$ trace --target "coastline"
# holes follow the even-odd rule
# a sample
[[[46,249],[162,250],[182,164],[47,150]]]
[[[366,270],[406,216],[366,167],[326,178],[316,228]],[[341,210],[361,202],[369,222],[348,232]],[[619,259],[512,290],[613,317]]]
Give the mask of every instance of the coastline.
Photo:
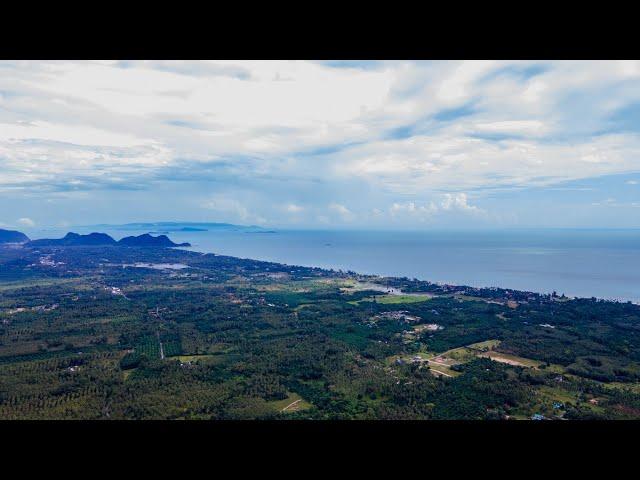
[[[555,291],[570,297],[587,298],[594,297],[611,301],[640,303],[640,230],[593,231],[569,229],[553,230],[550,235],[548,230],[533,230],[474,232],[445,231],[423,232],[379,232],[284,230],[268,235],[257,235],[235,231],[171,232],[171,239],[178,243],[187,241],[193,244],[189,250],[291,265],[303,265],[332,270],[354,271],[364,275],[414,278],[439,284],[467,286],[478,288],[498,288],[547,294]],[[104,229],[115,238],[146,231]],[[52,236],[54,232],[49,231],[45,235]],[[33,232],[35,238],[41,232]]]
[[[626,303],[640,306],[640,302],[631,300],[599,297],[563,296],[553,296],[553,292],[539,292],[494,286],[477,286],[436,282],[426,279],[391,276],[363,273],[348,270],[334,269],[319,266],[290,264],[246,257],[240,257],[196,250],[195,247],[172,247],[171,250],[190,252],[202,255],[210,255],[237,260],[274,264],[285,269],[318,269],[329,274],[343,275],[357,277],[365,284],[378,285],[380,293],[387,293],[391,295],[401,295],[405,296],[418,295],[433,295],[427,291],[406,291],[388,284],[396,282],[409,281],[439,289],[446,289],[445,295],[464,295],[470,293],[478,295],[488,292],[505,293],[509,295],[535,297],[539,299],[548,298],[566,301],[581,300],[590,301],[594,299],[599,302]]]
[[[359,277],[371,279],[371,282],[382,282],[408,280],[410,277],[403,277],[377,274],[375,273],[363,273],[350,270],[323,267],[318,265],[305,265],[276,262],[266,259],[262,259],[247,257],[240,257],[199,250],[195,247],[171,247],[172,250],[176,250],[197,253],[201,255],[211,255],[233,259],[267,263],[273,263],[286,268],[305,268],[320,269],[329,273],[340,273],[351,274]],[[455,290],[470,290],[475,292],[486,291],[504,291],[524,295],[533,295],[541,297],[552,296],[553,291],[549,292],[544,292],[524,290],[501,286],[469,285],[435,281],[417,277],[411,277],[419,282]],[[585,296],[569,295],[563,296],[568,300],[590,300],[594,298],[598,301],[602,301],[616,303],[629,303],[640,306],[640,301],[621,298],[609,298],[594,296],[589,297]],[[392,295],[411,295],[416,293],[403,291],[394,287],[387,286],[383,286],[381,292],[388,289]],[[423,294],[427,292],[420,292]]]

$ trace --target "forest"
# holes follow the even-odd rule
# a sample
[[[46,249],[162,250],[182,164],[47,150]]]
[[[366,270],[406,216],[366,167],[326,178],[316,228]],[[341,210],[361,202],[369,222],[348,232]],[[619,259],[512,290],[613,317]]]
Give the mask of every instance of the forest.
[[[406,278],[390,278],[256,261],[170,248],[120,248],[113,246],[0,245],[0,419],[302,419],[539,420],[640,419],[640,305],[507,290],[444,285]]]

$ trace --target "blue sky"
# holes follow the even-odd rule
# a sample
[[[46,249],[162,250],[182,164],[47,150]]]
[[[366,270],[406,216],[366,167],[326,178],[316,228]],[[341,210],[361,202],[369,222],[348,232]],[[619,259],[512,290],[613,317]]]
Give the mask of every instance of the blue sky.
[[[387,229],[561,227],[640,228],[640,62],[473,61],[469,62],[280,62],[250,61],[192,62],[18,62],[0,61],[0,226],[26,230],[84,224],[171,220],[227,222],[291,228],[383,228]]]

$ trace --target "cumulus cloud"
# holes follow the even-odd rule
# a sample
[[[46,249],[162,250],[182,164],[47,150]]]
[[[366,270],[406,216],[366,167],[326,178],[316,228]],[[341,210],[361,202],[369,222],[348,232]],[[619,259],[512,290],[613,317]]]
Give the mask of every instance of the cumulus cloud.
[[[430,219],[437,215],[445,214],[449,212],[476,215],[483,215],[487,213],[482,209],[469,203],[467,194],[462,192],[453,194],[449,193],[441,195],[436,199],[422,204],[411,201],[405,202],[395,202],[389,207],[388,212],[392,218],[407,216],[423,220]]]
[[[578,140],[570,144],[546,143],[523,139],[506,139],[498,142],[481,138],[458,136],[448,131],[441,131],[431,136],[415,136],[408,139],[376,142],[356,146],[337,155],[333,166],[335,174],[340,177],[359,177],[390,191],[403,192],[419,192],[427,188],[444,190],[459,189],[469,190],[478,188],[549,185],[579,179],[633,171],[637,170],[640,156],[640,137],[632,134],[617,134],[601,135],[592,139]]]
[[[31,219],[27,217],[23,217],[23,218],[18,219],[18,223],[21,225],[28,227],[33,227],[35,226],[35,222]]]
[[[438,211],[438,207],[432,202],[427,205],[417,205],[413,202],[399,203],[395,202],[390,208],[389,211],[392,216],[405,213],[412,214],[417,214],[421,216],[427,215],[428,216],[433,214]]]
[[[289,204],[287,204],[285,208],[287,212],[292,213],[299,213],[303,211],[304,211],[304,207],[291,203]]]
[[[442,210],[459,210],[464,212],[477,213],[481,212],[482,210],[475,206],[469,204],[468,199],[466,193],[460,193],[454,194],[446,193],[441,203]]]
[[[332,203],[328,206],[329,210],[330,210],[338,214],[339,217],[344,221],[350,221],[354,219],[355,215],[350,209],[343,205],[338,203]]]
[[[284,216],[294,222],[303,215],[354,222],[394,215],[429,217],[447,212],[479,214],[484,210],[476,202],[483,192],[548,186],[609,175],[633,174],[640,170],[640,127],[627,112],[640,108],[640,63],[623,61],[599,62],[529,61],[373,62],[222,61],[77,62],[63,61],[0,62],[0,195],[109,190],[143,190],[153,196],[158,182],[218,182],[253,191],[264,191],[262,196],[210,198],[197,206],[235,221],[269,221]],[[301,190],[304,208],[283,197],[266,203],[267,192]],[[340,196],[326,185],[341,185]],[[368,194],[366,206],[361,192]]]

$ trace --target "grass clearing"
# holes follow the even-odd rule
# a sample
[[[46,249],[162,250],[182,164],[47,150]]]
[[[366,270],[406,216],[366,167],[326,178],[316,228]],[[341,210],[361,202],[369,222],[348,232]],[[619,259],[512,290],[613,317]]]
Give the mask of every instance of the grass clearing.
[[[457,294],[453,295],[446,295],[444,296],[452,297],[458,300],[463,301],[468,301],[485,302],[486,304],[487,300],[485,298],[467,295]]]
[[[500,352],[493,351],[489,351],[478,354],[479,357],[484,357],[501,363],[505,363],[510,365],[531,368],[539,368],[543,363],[541,362]]]
[[[47,287],[57,285],[81,284],[83,279],[75,278],[49,278],[40,280],[42,279],[25,280],[5,282],[0,282],[0,291],[7,291],[33,287]]]
[[[500,345],[501,341],[492,339],[449,350],[439,354],[425,351],[409,355],[398,355],[387,358],[387,364],[392,364],[399,359],[407,363],[424,363],[428,364],[430,368],[436,372],[450,376],[456,376],[460,373],[451,370],[451,366],[467,363],[478,357],[488,358],[495,361],[515,366],[530,368],[539,368],[542,363],[537,361],[500,352],[493,350]]]
[[[184,364],[196,364],[200,363],[208,365],[219,365],[228,363],[234,359],[234,354],[200,354],[198,355],[180,355],[169,357],[167,357],[167,360],[178,360]]]
[[[395,355],[387,358],[386,361],[387,365],[393,365],[399,360],[407,364],[418,363],[424,366],[428,366],[430,373],[436,376],[455,377],[461,374],[451,369],[451,366],[463,362],[452,361],[448,363],[440,357],[436,357],[436,354],[428,351],[421,351],[407,355]]]
[[[467,345],[466,348],[484,351],[488,350],[492,350],[499,346],[501,342],[500,340],[488,340],[479,342]]]
[[[576,403],[576,395],[568,391],[558,387],[554,387],[546,385],[541,385],[536,391],[539,396],[546,400],[550,402],[558,402],[566,404],[569,403]]]
[[[315,304],[306,303],[296,306],[293,310],[296,312],[298,312],[304,308],[311,307],[315,306],[313,305]],[[351,303],[353,302],[348,302]]]
[[[483,354],[492,350],[501,343],[499,340],[488,340],[475,343],[469,345],[452,349],[438,355],[433,360],[444,364],[451,365],[466,363]]]
[[[440,364],[433,363],[431,360],[428,364],[430,373],[436,376],[443,376],[453,378],[462,374],[453,370],[450,367]]]
[[[437,360],[443,363],[451,364],[451,365],[455,364],[464,363],[468,362],[472,360],[478,355],[477,352],[473,350],[466,347],[461,347],[454,349],[450,350],[441,355],[437,356]]]
[[[354,305],[359,304],[363,302],[373,302],[375,299],[375,303],[388,305],[397,304],[402,304],[417,303],[427,301],[432,299],[433,297],[429,295],[408,294],[404,295],[379,295],[368,297],[358,301],[353,301],[347,302]]]
[[[201,360],[206,359],[215,358],[215,356],[210,354],[201,354],[197,355],[180,355],[169,357],[167,358],[172,359],[176,359],[181,361],[182,362],[189,362]]]
[[[423,295],[388,295],[377,298],[377,303],[388,304],[411,303],[415,303],[427,301],[431,299],[431,296]]]
[[[284,414],[289,413],[300,411],[308,409],[312,407],[312,405],[304,400],[301,396],[296,393],[291,392],[286,399],[268,402],[268,405],[274,409],[274,410]]]
[[[634,393],[640,393],[640,383],[636,383],[614,382],[610,382],[608,383],[600,383],[604,388],[611,389],[625,390],[629,390]]]

